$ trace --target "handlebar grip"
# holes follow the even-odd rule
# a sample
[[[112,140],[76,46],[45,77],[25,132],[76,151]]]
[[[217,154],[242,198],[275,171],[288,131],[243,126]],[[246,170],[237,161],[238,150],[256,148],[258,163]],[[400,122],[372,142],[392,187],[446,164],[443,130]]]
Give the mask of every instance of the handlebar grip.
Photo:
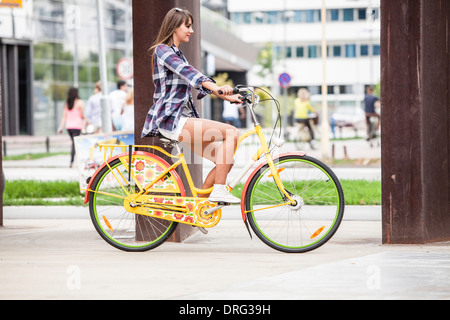
[[[239,88],[235,88],[237,87],[233,88],[233,94],[238,94],[239,92]],[[223,95],[224,94],[222,90],[220,90],[217,92],[221,95]]]

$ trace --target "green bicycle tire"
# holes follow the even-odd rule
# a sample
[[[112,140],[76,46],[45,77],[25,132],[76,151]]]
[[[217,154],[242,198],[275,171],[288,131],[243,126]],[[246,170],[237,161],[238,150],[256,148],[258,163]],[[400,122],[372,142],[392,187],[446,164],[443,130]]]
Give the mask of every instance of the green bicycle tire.
[[[271,176],[269,165],[265,164],[251,179],[244,197],[245,201],[244,207],[250,225],[255,234],[267,245],[277,250],[288,253],[303,253],[316,249],[329,241],[338,229],[343,217],[345,204],[344,195],[340,182],[332,170],[320,161],[311,157],[291,154],[274,159],[274,163],[279,171],[286,191],[297,199],[297,206],[289,205],[281,205],[288,201],[284,194],[279,190]],[[303,177],[305,181],[295,180]],[[269,208],[275,205],[280,205],[279,207]]]

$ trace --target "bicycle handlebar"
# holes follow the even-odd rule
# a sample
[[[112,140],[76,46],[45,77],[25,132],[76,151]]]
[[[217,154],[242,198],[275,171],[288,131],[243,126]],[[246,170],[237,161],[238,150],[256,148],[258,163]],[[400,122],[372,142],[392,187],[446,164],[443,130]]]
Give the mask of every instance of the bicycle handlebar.
[[[233,88],[233,94],[241,94],[240,100],[241,100],[244,105],[244,107],[246,103],[250,105],[254,105],[254,99],[252,96],[252,94],[249,94],[249,90],[247,87],[241,86],[237,86]],[[223,93],[222,89],[217,92],[222,95]],[[239,104],[238,102],[234,102],[232,103]]]
[[[238,94],[239,92],[239,88],[235,87],[233,89],[233,94]],[[221,95],[225,94],[222,92],[224,91],[219,90],[218,93]]]
[[[278,116],[274,126],[274,132],[279,121],[280,123],[280,131],[279,135],[281,138],[281,119],[280,106],[278,101],[267,91],[263,88],[259,87],[253,87],[245,85],[238,85],[233,88],[233,94],[239,94],[242,96],[239,98],[242,102],[242,107],[250,107],[249,109],[255,126],[260,125],[254,110],[260,101],[260,97],[255,93],[255,89],[258,89],[267,94],[271,98],[262,100],[264,101],[273,100],[278,110]],[[223,91],[219,89],[218,93],[223,96]]]

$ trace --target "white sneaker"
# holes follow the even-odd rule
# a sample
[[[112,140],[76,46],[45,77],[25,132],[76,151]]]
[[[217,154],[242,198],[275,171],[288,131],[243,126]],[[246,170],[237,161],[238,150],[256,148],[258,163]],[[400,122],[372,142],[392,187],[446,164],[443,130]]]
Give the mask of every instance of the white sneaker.
[[[226,186],[224,185],[219,185],[215,184],[213,190],[208,199],[211,202],[221,202],[233,204],[239,204],[242,200],[238,198],[229,193]]]

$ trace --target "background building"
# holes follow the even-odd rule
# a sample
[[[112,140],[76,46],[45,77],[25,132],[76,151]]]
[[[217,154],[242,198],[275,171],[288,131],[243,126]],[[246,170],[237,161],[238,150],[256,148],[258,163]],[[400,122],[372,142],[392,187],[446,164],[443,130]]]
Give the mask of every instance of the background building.
[[[247,75],[256,63],[260,49],[256,46],[243,40],[239,28],[231,21],[227,18],[228,16],[226,1],[222,0],[202,0],[201,17],[201,46],[203,55],[204,73],[214,76],[218,79],[228,80],[228,84],[233,85],[249,83]],[[207,97],[203,102],[203,117],[219,121],[222,121],[223,100],[215,97]],[[246,126],[246,118],[241,122],[241,126]]]
[[[0,69],[2,81],[2,109],[3,133],[15,135],[20,134],[31,134],[33,130],[32,101],[32,89],[33,75],[32,71],[33,47],[32,41],[33,41],[32,5],[30,0],[20,0],[16,1],[4,1],[0,2]]]
[[[50,135],[55,134],[60,121],[68,89],[72,86],[78,86],[81,98],[86,101],[93,92],[95,82],[100,81],[98,46],[97,1],[83,0],[14,0],[22,5],[13,9],[0,6],[0,69],[4,80],[2,84],[3,135]],[[246,82],[246,73],[254,64],[259,50],[239,39],[232,22],[219,13],[204,7],[201,14],[204,72],[212,76],[223,72],[240,83]],[[132,57],[132,19],[131,0],[103,0],[108,92],[116,88],[116,83],[119,78],[117,71],[117,64],[123,57]],[[220,120],[221,111],[213,104],[217,101],[206,100],[204,104],[204,116]]]
[[[68,89],[75,84],[79,87],[81,98],[86,101],[93,92],[94,84],[99,80],[98,33],[96,1],[82,0],[17,0],[21,7],[13,8],[0,6],[0,69],[2,73],[2,87],[3,135],[54,135],[59,123]],[[321,44],[322,28],[321,24],[320,1],[296,0],[271,1],[267,0],[202,0],[201,22],[202,26],[202,36],[203,72],[211,76],[224,75],[234,84],[245,83],[271,87],[275,94],[279,94],[278,75],[287,71],[293,78],[288,92],[292,97],[299,87],[307,87],[313,95],[313,100],[320,98],[322,81]],[[340,105],[360,103],[365,86],[379,83],[380,71],[379,0],[327,0],[327,77],[330,106],[337,101]],[[130,0],[103,0],[108,91],[114,90],[117,79],[117,63],[124,57],[132,57],[132,25]],[[220,100],[206,99],[203,105],[203,117],[221,120],[222,105]]]
[[[323,81],[321,52],[322,32],[321,1],[297,0],[272,1],[268,0],[228,0],[227,6],[231,20],[236,24],[244,41],[254,44],[264,50],[259,64],[255,66],[249,76],[249,83],[257,85],[266,85],[272,87],[275,93],[279,93],[278,76],[285,71],[291,76],[291,86],[287,93],[294,95],[300,87],[305,87],[311,92],[313,100],[319,100]],[[326,0],[326,9],[327,69],[326,76],[331,110],[338,104],[343,105],[348,104],[360,106],[365,86],[378,84],[380,80],[380,39],[379,0]]]
[[[3,78],[8,80],[3,83],[4,100],[2,104],[4,117],[3,122],[3,135],[17,135],[21,134],[42,135],[55,134],[61,117],[68,89],[75,84],[79,87],[81,98],[85,100],[93,93],[94,83],[99,80],[98,43],[96,1],[82,0],[22,0],[22,8],[12,9],[0,7],[0,42],[2,46],[1,70],[6,74],[19,74],[17,79]],[[117,61],[132,54],[131,39],[131,15],[130,0],[104,1],[106,53],[109,85],[113,88],[118,77],[116,71]],[[19,69],[18,73],[16,65],[7,61],[15,61]],[[14,32],[5,32],[5,30],[14,30]],[[12,46],[18,48],[17,50],[9,48]]]

